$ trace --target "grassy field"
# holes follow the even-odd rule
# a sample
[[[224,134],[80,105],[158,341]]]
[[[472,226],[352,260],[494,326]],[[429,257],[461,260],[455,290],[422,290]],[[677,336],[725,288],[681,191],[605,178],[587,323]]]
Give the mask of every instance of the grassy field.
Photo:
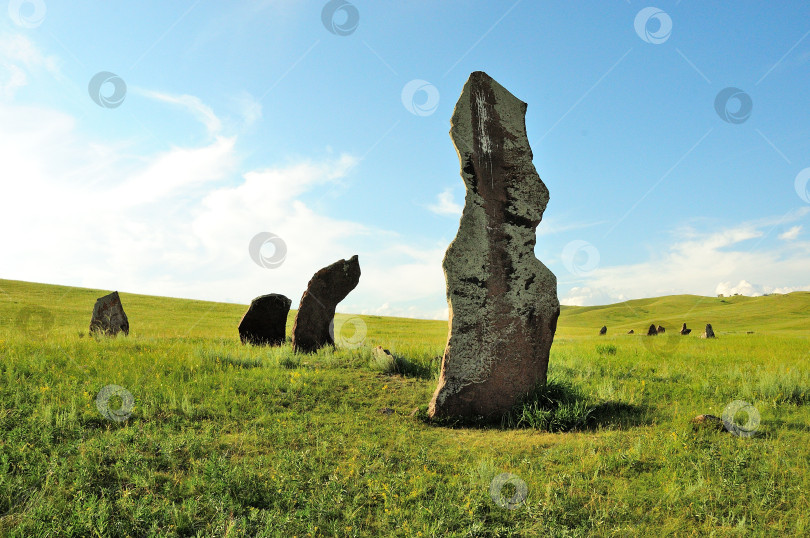
[[[337,331],[347,345],[310,355],[294,355],[289,344],[278,348],[242,347],[235,328],[246,306],[120,294],[132,328],[129,337],[97,339],[86,334],[94,301],[111,290],[92,290],[0,280],[0,536],[613,536],[810,536],[810,292],[754,298],[662,297],[602,307],[564,307],[551,355],[549,388],[530,397],[499,425],[465,427],[431,424],[423,415],[436,383],[438,364],[446,339],[447,322],[338,315]],[[692,428],[690,418],[703,413],[718,415],[734,400],[750,401],[761,419],[752,437]],[[400,358],[395,364],[379,364],[370,349],[381,344]],[[96,398],[110,385],[122,386],[101,411]],[[668,327],[667,336],[639,336],[651,322]],[[491,486],[504,472],[518,477],[497,494]],[[712,323],[718,339],[698,339],[705,323]],[[674,334],[684,320],[695,330],[688,338]],[[608,336],[596,336],[601,325],[608,325]]]

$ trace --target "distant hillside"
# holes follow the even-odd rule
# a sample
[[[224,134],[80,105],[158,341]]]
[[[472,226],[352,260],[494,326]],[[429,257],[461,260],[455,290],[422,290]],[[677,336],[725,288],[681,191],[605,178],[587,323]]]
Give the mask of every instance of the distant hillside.
[[[596,336],[600,326],[607,325],[609,335],[626,334],[631,328],[638,334],[646,331],[650,324],[662,325],[669,330],[678,330],[684,321],[693,331],[694,336],[700,335],[706,323],[711,323],[718,335],[751,331],[758,333],[780,332],[810,335],[810,292],[795,292],[790,294],[759,297],[736,296],[723,298],[682,295],[635,300],[604,306],[583,307],[563,306],[558,326],[558,336]],[[237,338],[236,327],[247,306],[242,305],[132,294],[119,290],[134,334],[151,337],[205,337]],[[42,307],[52,314],[53,324],[52,333],[72,336],[87,330],[95,299],[114,290],[101,290],[33,283],[0,279],[0,331],[18,330],[20,314],[27,308]],[[412,338],[415,333],[426,342],[441,346],[446,342],[448,322],[374,316],[360,316],[365,321],[370,343]],[[295,314],[293,309],[288,320],[288,332]],[[338,319],[350,318],[351,314],[341,314]],[[294,306],[300,298],[292,297]]]
[[[564,334],[596,334],[601,326],[607,325],[609,334],[626,333],[631,329],[638,333],[647,329],[651,323],[663,325],[667,330],[679,330],[683,322],[696,333],[701,333],[707,323],[711,323],[717,333],[775,332],[801,332],[810,335],[810,292],[796,292],[784,295],[778,294],[759,297],[733,296],[729,297],[704,297],[692,295],[677,295],[635,300],[610,305],[586,307],[563,307],[559,324],[560,332]]]

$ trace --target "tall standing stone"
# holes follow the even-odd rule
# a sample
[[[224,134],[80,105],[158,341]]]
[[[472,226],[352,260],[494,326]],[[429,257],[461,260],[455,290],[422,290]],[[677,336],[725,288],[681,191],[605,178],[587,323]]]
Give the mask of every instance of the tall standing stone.
[[[286,323],[292,300],[283,295],[274,293],[258,297],[253,300],[239,323],[238,329],[242,344],[265,345],[277,346],[285,343]]]
[[[97,299],[93,311],[89,330],[91,334],[96,334],[100,333],[105,335],[114,336],[121,332],[128,336],[129,330],[129,323],[121,302],[118,292],[116,291],[112,293]]]
[[[312,352],[327,345],[334,345],[334,339],[330,329],[333,322],[336,307],[358,284],[361,273],[357,254],[348,260],[340,260],[316,272],[308,284],[307,288],[302,297],[292,330],[292,343],[295,351]]]
[[[647,335],[648,336],[656,336],[658,333],[656,326],[653,324],[652,323],[648,330]]]
[[[702,333],[701,338],[715,338],[715,334],[711,325],[712,324],[706,324],[705,330],[703,334]]]
[[[466,187],[465,205],[456,237],[447,249],[443,262],[450,316],[448,342],[444,353],[438,385],[429,406],[429,415],[435,417],[494,417],[507,411],[535,386],[546,382],[549,355],[560,310],[554,274],[534,256],[535,232],[549,200],[549,192],[536,171],[525,127],[526,105],[483,72],[473,72],[466,83],[453,113],[450,133],[460,159],[461,175]]]

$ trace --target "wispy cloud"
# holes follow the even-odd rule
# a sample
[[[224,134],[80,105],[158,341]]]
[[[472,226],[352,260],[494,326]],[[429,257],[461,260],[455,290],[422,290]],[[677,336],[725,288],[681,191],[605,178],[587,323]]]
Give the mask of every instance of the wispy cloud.
[[[810,266],[810,244],[796,241],[762,247],[760,241],[752,245],[748,241],[754,239],[763,240],[775,224],[804,218],[809,211],[802,209],[786,216],[763,219],[753,222],[746,222],[713,232],[702,232],[692,229],[685,240],[677,241],[653,253],[646,262],[597,268],[568,292],[562,299],[563,304],[582,305],[593,305],[638,298],[687,293],[699,294],[726,293],[760,294],[808,289],[810,282],[806,268]],[[786,233],[797,235],[793,228]]]
[[[448,188],[437,195],[437,199],[436,203],[429,205],[428,209],[434,213],[441,215],[461,216],[463,210],[462,206],[455,202],[452,188]]]
[[[199,121],[204,125],[210,135],[217,135],[222,129],[222,123],[209,106],[205,104],[197,97],[190,95],[176,95],[135,87],[132,91],[148,98],[162,102],[172,104],[183,108],[189,112]]]
[[[802,226],[798,225],[790,228],[790,229],[779,235],[779,239],[788,241],[792,241],[796,239],[802,230]]]

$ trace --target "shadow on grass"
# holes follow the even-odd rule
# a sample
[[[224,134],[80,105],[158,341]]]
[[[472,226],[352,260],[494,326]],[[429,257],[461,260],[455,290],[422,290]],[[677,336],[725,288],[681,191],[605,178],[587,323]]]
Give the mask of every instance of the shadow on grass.
[[[441,357],[436,357],[428,359],[408,358],[400,355],[386,354],[372,351],[369,363],[370,369],[389,375],[400,375],[404,377],[408,377],[429,380],[438,378]]]
[[[416,415],[422,421],[432,425],[455,428],[460,427],[474,427],[490,429],[532,429],[551,433],[577,431],[593,431],[602,429],[635,427],[652,423],[651,410],[645,406],[636,405],[617,401],[594,402],[587,398],[569,382],[551,378],[546,384],[539,386],[529,393],[508,412],[499,417],[455,418],[430,419],[427,414],[427,406],[420,408]]]

